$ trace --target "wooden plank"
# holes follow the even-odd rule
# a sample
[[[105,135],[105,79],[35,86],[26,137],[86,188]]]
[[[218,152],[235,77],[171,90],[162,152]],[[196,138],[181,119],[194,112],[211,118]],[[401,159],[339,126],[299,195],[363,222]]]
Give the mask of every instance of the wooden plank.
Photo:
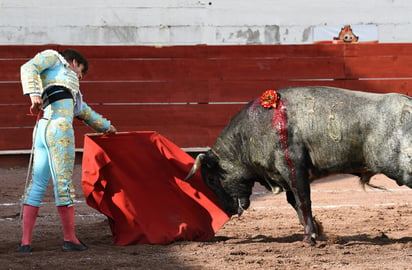
[[[136,80],[180,80],[188,78],[192,80],[199,80],[208,78],[213,75],[213,70],[208,61],[201,59],[174,59],[95,59],[89,60],[90,72],[86,78],[91,81]]]
[[[22,87],[20,83],[21,82],[11,82],[3,83],[5,82],[0,82],[0,93],[1,97],[0,101],[0,105],[9,104],[26,104],[26,105],[30,104],[30,99],[27,97],[23,95]]]
[[[208,126],[225,125],[228,121],[244,104],[203,104],[175,105],[170,105],[93,105],[93,109],[109,119],[117,126],[137,126],[145,130],[154,130],[160,126],[166,126],[173,129],[182,127],[199,125]]]
[[[88,59],[111,58],[117,59],[122,58],[185,58],[204,57],[207,53],[207,46],[203,45],[195,46],[125,46],[122,45],[118,46],[94,45],[96,46],[80,45],[60,45],[52,44],[50,45],[0,45],[0,59],[15,58],[29,59],[39,52],[48,49],[52,49],[58,51],[62,51],[71,48],[77,50]]]
[[[203,103],[208,102],[208,94],[209,82],[205,80],[185,80],[177,81],[118,81],[104,82],[82,81],[81,86],[82,92],[84,97],[87,102],[98,103],[133,103],[137,102],[144,103],[159,103],[182,102],[199,102]],[[27,105],[31,103],[29,97],[23,95],[22,87],[20,82],[0,83],[0,93],[2,97],[0,100],[0,104],[18,104]]]
[[[344,47],[340,46],[306,44],[304,45],[239,45],[211,46],[207,46],[207,55],[209,59],[228,59],[259,58],[275,58],[306,57],[310,56],[314,58],[319,57],[328,57],[332,58],[337,57],[343,57]]]
[[[219,80],[212,80],[209,88],[210,102],[247,102],[258,97],[265,91],[269,89],[277,89],[294,86],[323,86],[344,87],[344,80],[251,80],[247,81],[241,80],[229,80],[225,81]]]
[[[186,59],[181,58],[165,59],[146,59],[128,58],[112,59],[108,58],[102,59],[91,59],[89,62],[89,73],[84,80],[93,81],[120,81],[153,80],[181,80],[185,79],[196,80],[203,80],[211,78],[230,79],[236,78],[271,79],[306,79],[310,78],[314,79],[325,78],[344,78],[344,63],[342,58],[334,57],[311,57],[306,57],[281,58],[277,57],[271,58],[209,59],[200,58]],[[8,60],[0,60],[0,68],[3,72],[0,75],[0,81],[20,81],[20,67],[26,61],[21,59],[10,59]]]
[[[377,80],[344,80],[344,87],[350,89],[369,92],[380,93],[388,93],[393,92],[407,95],[412,96],[412,80],[405,79],[393,80],[375,79]]]
[[[20,69],[21,65],[25,63],[27,61],[24,59],[9,59],[5,60],[0,60],[0,71],[1,69],[0,76],[0,81],[12,82],[16,82],[20,81]]]
[[[196,102],[205,103],[209,101],[208,94],[209,82],[206,80],[169,80],[167,81],[120,81],[104,82],[82,81],[81,86],[85,101],[91,103],[160,103],[183,102]]]
[[[385,56],[379,57],[371,56],[349,57],[345,58],[345,65],[346,73],[344,77],[347,79],[366,78],[412,78],[412,56],[405,56],[399,57],[395,55],[393,56]]]
[[[114,58],[114,59],[125,58],[146,58],[159,59],[163,58],[167,59],[176,58],[204,58],[208,55],[209,46],[204,45],[200,45],[188,46],[182,45],[184,46],[86,46],[72,47],[75,49],[79,50],[83,55],[89,59]]]
[[[383,43],[379,44],[373,43],[359,43],[355,44],[344,44],[344,57],[359,57],[372,56],[376,57],[381,56],[412,56],[412,43]]]
[[[32,58],[35,54],[46,49],[57,49],[61,46],[55,45],[1,45],[0,48],[0,59],[13,59],[17,58],[28,59]]]
[[[215,45],[175,46],[166,46],[162,47],[156,46],[105,46],[104,48],[91,46],[92,47],[74,47],[85,54],[89,58],[100,58],[103,56],[116,56],[116,58],[166,58],[170,57],[177,58],[208,58],[212,59],[221,58],[244,58],[291,57],[306,57],[310,55],[313,57],[334,57],[343,56],[344,52],[344,45],[324,45],[307,44],[303,45],[222,45]]]
[[[222,60],[216,60],[213,65],[216,69],[217,75],[215,78],[219,78],[227,80],[239,79],[246,80],[290,79],[330,79],[343,78],[345,73],[343,59],[339,58],[278,58],[274,59],[244,59]]]
[[[209,102],[246,102],[259,95],[265,90],[271,88],[277,89],[282,87],[293,86],[316,85],[343,86],[343,81],[327,80],[329,81],[305,80],[294,81],[288,80],[217,80],[213,79],[208,81],[174,81],[152,82],[116,82],[98,83],[94,82],[82,83],[82,87],[84,94],[84,99],[90,104],[95,103],[99,104],[104,103],[137,103],[190,102],[206,103]],[[120,95],[115,94],[124,89],[128,89]]]
[[[62,45],[51,44],[49,45],[0,45],[0,59],[9,58],[20,58],[29,59],[42,50],[51,49],[61,51],[70,48],[76,49],[88,59],[113,58],[117,59],[122,58],[241,58],[245,57],[249,58],[254,57],[304,57],[310,55],[313,57],[332,57],[343,56],[344,52],[344,45],[318,44],[292,45],[217,45],[173,46],[115,46],[95,45],[96,46]]]
[[[30,112],[30,103],[28,102],[27,104],[13,105],[14,104],[8,105],[0,105],[0,128],[10,127],[15,128],[20,128],[24,127],[25,128],[34,126],[37,118],[36,116],[29,116]],[[1,137],[1,131],[0,134]]]
[[[89,62],[89,72],[84,79],[90,81],[119,81],[130,80],[134,81],[139,80],[172,80],[189,78],[192,79],[202,79],[211,77],[214,73],[214,70],[208,61],[203,59],[121,59],[112,59],[106,58],[104,59],[91,59]],[[28,59],[8,59],[6,60],[0,60],[0,81],[20,81],[20,66],[25,63]]]
[[[293,86],[327,86],[344,88],[368,92],[383,93],[394,92],[402,94],[411,95],[412,93],[412,80],[406,79],[373,79],[369,80],[342,80],[320,81],[240,81],[219,81],[214,83],[210,90],[210,102],[217,102],[231,101],[236,102],[245,102],[260,96],[266,89],[276,89]]]
[[[383,93],[394,92],[408,95],[412,94],[412,79],[371,79],[369,80],[326,80],[322,81],[314,80],[291,81],[285,80],[261,81],[213,81],[209,90],[210,98],[210,102],[246,102],[258,97],[267,89],[279,89],[284,87],[315,86],[327,86],[343,88],[368,92]]]
[[[223,79],[252,79],[256,80],[269,79],[307,79],[344,78],[345,73],[343,60],[339,58],[287,58],[265,59],[218,59],[209,61],[202,59],[176,59],[168,61],[166,60],[109,60],[103,59],[90,62],[90,73],[86,76],[87,80],[92,81],[147,80],[182,80],[190,78],[190,80]]]
[[[32,140],[33,128],[3,128],[1,129],[0,138],[0,150],[12,150],[31,149],[32,145]]]

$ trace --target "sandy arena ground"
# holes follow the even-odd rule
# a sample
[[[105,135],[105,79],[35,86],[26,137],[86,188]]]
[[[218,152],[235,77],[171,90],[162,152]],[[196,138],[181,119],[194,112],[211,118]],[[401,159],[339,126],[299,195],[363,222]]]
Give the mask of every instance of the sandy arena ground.
[[[50,188],[42,206],[33,237],[33,252],[29,254],[19,254],[15,252],[20,238],[19,214],[20,210],[19,200],[23,190],[27,171],[27,167],[0,167],[1,178],[0,217],[0,269],[198,269],[381,269],[412,269],[412,189],[397,186],[395,182],[381,175],[374,178],[371,183],[386,187],[388,191],[375,190],[368,188],[364,191],[359,184],[357,178],[350,175],[340,175],[320,180],[312,185],[313,212],[318,220],[322,222],[325,233],[313,248],[305,246],[301,243],[303,229],[293,209],[287,204],[284,193],[274,196],[259,186],[255,186],[251,207],[240,217],[233,217],[217,234],[211,242],[178,242],[167,245],[151,245],[117,246],[112,245],[111,233],[105,216],[86,205],[80,184],[81,166],[76,165],[75,181],[79,202],[76,206],[76,228],[79,238],[88,244],[90,249],[84,252],[68,253],[61,252],[62,236],[60,223]]]

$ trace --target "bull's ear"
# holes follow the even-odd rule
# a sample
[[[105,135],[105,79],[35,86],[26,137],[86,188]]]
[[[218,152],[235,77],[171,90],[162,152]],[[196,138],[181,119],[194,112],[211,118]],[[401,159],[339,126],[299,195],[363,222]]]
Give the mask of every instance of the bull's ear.
[[[188,181],[196,172],[200,167],[204,158],[205,154],[202,153],[197,156],[193,165],[190,171],[186,177],[185,177],[184,181]]]

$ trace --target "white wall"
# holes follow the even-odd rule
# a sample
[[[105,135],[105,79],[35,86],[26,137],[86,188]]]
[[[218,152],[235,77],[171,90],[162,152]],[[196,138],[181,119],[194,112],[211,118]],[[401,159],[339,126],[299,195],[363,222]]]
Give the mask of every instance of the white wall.
[[[53,44],[102,45],[174,45],[213,44],[300,44],[313,42],[313,30],[316,26],[331,25],[341,26],[345,24],[358,25],[376,25],[379,42],[412,42],[412,0],[342,0],[338,1],[328,0],[208,0],[73,0],[67,1],[45,0],[0,0],[0,45],[13,44]]]

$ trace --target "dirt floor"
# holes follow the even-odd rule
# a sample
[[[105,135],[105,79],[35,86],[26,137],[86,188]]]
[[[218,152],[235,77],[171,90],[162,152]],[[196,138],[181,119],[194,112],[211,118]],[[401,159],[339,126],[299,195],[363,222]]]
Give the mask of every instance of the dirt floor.
[[[325,233],[314,247],[304,246],[301,241],[303,229],[293,209],[286,203],[285,194],[272,195],[260,187],[255,187],[251,207],[240,217],[233,217],[217,234],[211,242],[178,242],[167,245],[151,245],[117,246],[112,245],[111,233],[105,217],[86,205],[80,185],[81,167],[76,165],[75,181],[80,202],[76,204],[76,230],[79,237],[91,247],[85,252],[65,253],[61,251],[62,233],[53,198],[49,189],[37,221],[33,238],[33,252],[29,254],[19,254],[14,251],[19,244],[20,232],[19,217],[20,207],[19,200],[23,190],[27,171],[27,167],[0,167],[0,207],[1,211],[0,220],[0,269],[177,269],[393,269],[412,269],[412,189],[397,186],[395,182],[382,176],[375,177],[371,182],[386,187],[388,191],[375,190],[367,188],[365,192],[358,183],[357,178],[350,175],[340,175],[320,180],[312,185],[313,212],[318,220],[322,222]]]

